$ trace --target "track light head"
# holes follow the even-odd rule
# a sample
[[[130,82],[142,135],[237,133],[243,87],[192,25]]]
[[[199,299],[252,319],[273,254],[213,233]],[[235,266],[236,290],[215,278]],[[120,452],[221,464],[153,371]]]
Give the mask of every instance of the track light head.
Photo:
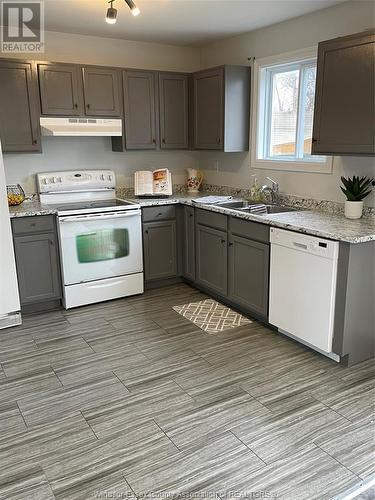
[[[113,1],[115,0],[111,0],[109,3],[112,5],[107,9],[106,17],[105,19],[108,24],[115,24],[117,20],[117,9],[113,8]]]
[[[138,16],[140,13],[140,9],[138,8],[133,0],[125,0],[125,1],[129,7],[133,16]]]

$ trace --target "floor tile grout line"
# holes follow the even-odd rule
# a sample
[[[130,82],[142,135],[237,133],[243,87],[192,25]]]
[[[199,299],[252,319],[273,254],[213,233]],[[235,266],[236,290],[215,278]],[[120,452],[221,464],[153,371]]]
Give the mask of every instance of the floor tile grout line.
[[[313,440],[312,443],[324,453],[329,456],[343,467],[354,475],[360,480],[362,480],[362,478],[348,467],[346,466],[342,463],[334,456],[329,453],[325,450],[317,443]]]
[[[264,466],[268,466],[269,464],[264,461],[256,452],[247,445],[246,444],[245,442],[234,433],[232,429],[229,429],[229,433],[231,434],[239,441],[249,450],[258,458],[266,465]]]
[[[26,429],[30,429],[30,428],[27,423],[23,414],[20,407],[19,406],[17,399],[16,401],[15,401],[19,412],[25,425]]]
[[[112,373],[115,377],[129,392],[129,394],[131,394],[131,390],[129,388],[125,383],[125,382],[121,380],[115,372],[116,371],[112,370]]]
[[[121,473],[123,478],[125,482],[128,486],[129,488],[133,493],[136,499],[139,499],[139,497],[136,493],[135,491],[130,484],[127,478],[125,473],[123,472]]]
[[[178,451],[180,452],[182,451],[177,445],[167,434],[164,430],[158,423],[155,418],[150,419],[152,420],[161,431],[167,438]]]
[[[80,410],[79,412],[86,423],[89,427],[92,432],[97,440],[99,441],[100,439],[97,435],[93,428],[92,427],[89,422],[85,417],[82,411]]]
[[[325,403],[314,396],[310,393],[309,393],[310,397],[316,401],[316,402],[321,404],[326,408],[337,414],[339,417],[344,419],[349,423],[354,423],[350,419],[346,417]],[[308,392],[310,391],[306,391]]]
[[[67,388],[62,382],[59,376],[56,372],[52,365],[49,365],[52,371],[63,388],[65,389]]]
[[[315,397],[314,397],[318,402],[322,404],[329,409],[335,413],[342,418],[343,418],[349,422],[350,423],[355,424],[356,422],[356,421],[344,416],[344,415],[337,410],[334,410],[332,407],[328,406],[325,404],[319,399]]]
[[[188,393],[176,380],[172,377],[170,380],[174,382],[184,393],[185,394],[194,402],[196,402],[195,398]]]

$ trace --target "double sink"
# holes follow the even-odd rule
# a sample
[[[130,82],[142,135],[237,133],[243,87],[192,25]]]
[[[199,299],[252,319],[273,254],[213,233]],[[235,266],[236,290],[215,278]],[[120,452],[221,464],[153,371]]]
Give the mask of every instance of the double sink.
[[[297,210],[297,209],[285,206],[285,205],[272,204],[254,203],[244,200],[230,200],[214,204],[217,206],[255,215],[265,216],[269,214],[274,214],[286,212],[293,212]]]

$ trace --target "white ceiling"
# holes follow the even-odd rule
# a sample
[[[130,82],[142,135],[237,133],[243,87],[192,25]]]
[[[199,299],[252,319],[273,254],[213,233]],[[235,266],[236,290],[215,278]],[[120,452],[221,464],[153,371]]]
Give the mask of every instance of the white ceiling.
[[[45,21],[47,30],[90,35],[112,38],[183,45],[201,45],[208,42],[246,32],[273,24],[339,3],[345,0],[150,0],[135,0],[141,11],[141,16],[133,17],[124,0],[114,0],[114,6],[118,11],[118,22],[114,25],[108,25],[104,20],[106,10],[108,6],[107,0],[45,0]]]

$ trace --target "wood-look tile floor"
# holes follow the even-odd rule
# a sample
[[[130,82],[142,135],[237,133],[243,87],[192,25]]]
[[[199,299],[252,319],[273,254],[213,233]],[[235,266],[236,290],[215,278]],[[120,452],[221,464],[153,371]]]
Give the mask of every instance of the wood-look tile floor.
[[[0,331],[0,499],[24,500],[115,498],[167,498],[171,496],[226,499],[239,497],[321,500],[335,498],[350,488],[367,480],[375,473],[374,405],[375,393],[373,359],[347,369],[268,329],[256,322],[217,334],[207,334],[172,310],[172,306],[204,299],[205,295],[185,284],[149,291],[144,295],[76,309],[26,316],[23,326]]]

